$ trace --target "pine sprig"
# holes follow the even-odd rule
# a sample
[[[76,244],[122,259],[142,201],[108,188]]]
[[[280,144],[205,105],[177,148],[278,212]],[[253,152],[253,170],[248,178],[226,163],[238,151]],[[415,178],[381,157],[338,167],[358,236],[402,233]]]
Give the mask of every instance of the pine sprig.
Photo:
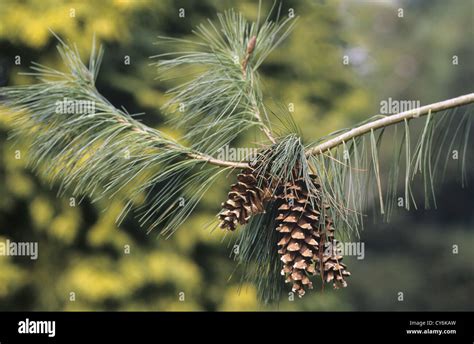
[[[16,113],[15,131],[13,137],[29,141],[29,160],[33,168],[48,181],[59,185],[59,194],[79,197],[90,196],[94,201],[115,197],[122,199],[126,204],[122,217],[135,205],[144,193],[149,197],[138,210],[140,222],[150,229],[158,227],[165,233],[172,233],[189,215],[206,190],[223,170],[209,163],[216,163],[229,168],[235,164],[218,160],[186,147],[159,131],[146,126],[124,110],[117,109],[98,92],[95,85],[103,52],[94,43],[88,68],[83,64],[77,51],[62,41],[57,48],[66,68],[64,72],[34,63],[32,73],[40,82],[33,85],[0,88],[0,96],[6,106],[12,108]],[[67,111],[71,104],[87,104],[93,109],[88,112]]]
[[[263,303],[267,303],[279,300],[283,287],[282,287],[280,270],[281,270],[280,258],[276,250],[278,239],[278,233],[275,229],[275,218],[277,214],[275,203],[269,203],[265,212],[252,217],[249,222],[239,233],[237,244],[239,248],[238,253],[233,255],[239,266],[243,269],[242,282],[250,282],[255,284],[257,288],[258,297]]]
[[[184,82],[168,91],[173,97],[163,108],[174,115],[173,121],[176,126],[184,128],[186,132],[185,139],[189,141],[192,147],[211,155],[229,143],[249,128],[257,126],[265,133],[272,143],[275,143],[264,105],[259,76],[257,70],[267,56],[289,33],[295,23],[294,19],[287,18],[277,23],[270,21],[268,17],[263,24],[248,22],[240,13],[230,10],[218,15],[218,23],[209,20],[207,25],[201,24],[193,32],[197,40],[188,40],[160,37],[159,44],[170,44],[179,51],[153,56],[159,60],[156,64],[162,79],[181,77],[185,75],[191,76],[191,80]]]

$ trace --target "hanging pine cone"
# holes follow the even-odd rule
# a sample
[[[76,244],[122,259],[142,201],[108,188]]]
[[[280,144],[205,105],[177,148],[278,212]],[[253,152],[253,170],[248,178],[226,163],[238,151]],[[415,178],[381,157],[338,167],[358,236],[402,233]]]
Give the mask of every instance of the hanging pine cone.
[[[318,206],[318,197],[313,198],[312,203],[304,179],[298,179],[293,183],[288,183],[281,187],[276,196],[280,203],[276,220],[277,224],[276,230],[282,235],[278,244],[283,266],[281,274],[286,276],[285,283],[292,283],[292,291],[297,293],[299,297],[303,296],[307,289],[312,289],[313,285],[310,279],[311,275],[322,273],[324,278],[323,283],[333,281],[335,287],[347,286],[344,277],[350,275],[344,264],[340,263],[342,256],[331,254],[326,257],[324,250],[324,242],[334,240],[334,228],[327,212],[323,212],[324,221],[320,221],[321,211],[321,206]],[[320,186],[316,176],[311,175],[315,189],[312,195],[318,195]],[[322,270],[319,263],[321,260],[324,264]],[[325,211],[329,208],[326,204]]]
[[[299,179],[292,183],[288,183],[281,187],[276,196],[281,204],[278,208],[279,213],[276,219],[277,225],[276,230],[281,234],[281,238],[277,245],[281,248],[277,251],[281,256],[283,267],[281,274],[286,276],[286,283],[292,283],[292,291],[297,293],[301,298],[305,293],[305,289],[313,289],[309,276],[315,274],[315,268],[313,257],[319,253],[319,236],[318,225],[320,212],[313,208],[309,199],[309,193],[303,180]]]
[[[220,228],[224,229],[235,230],[238,225],[246,224],[251,216],[260,213],[264,212],[264,203],[270,198],[271,194],[266,184],[266,180],[259,180],[255,174],[253,169],[247,168],[237,175],[237,182],[231,186],[231,190],[228,194],[228,198],[226,202],[222,203],[223,210],[218,215],[220,222]]]
[[[334,240],[329,247],[329,250],[323,250],[319,256],[315,258],[316,263],[316,267],[317,273],[322,273],[322,278],[324,283],[328,283],[333,282],[333,287],[336,289],[347,286],[347,282],[345,281],[345,277],[350,276],[350,272],[346,270],[346,265],[342,262],[343,256],[337,253],[337,251],[335,248],[337,244],[337,240]]]

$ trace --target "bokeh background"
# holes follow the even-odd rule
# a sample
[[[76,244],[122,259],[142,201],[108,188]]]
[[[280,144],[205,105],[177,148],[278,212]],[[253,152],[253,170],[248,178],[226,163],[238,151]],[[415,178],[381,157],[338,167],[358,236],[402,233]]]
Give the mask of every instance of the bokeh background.
[[[474,287],[474,181],[471,172],[469,179],[471,188],[461,188],[457,169],[450,169],[446,180],[438,189],[438,211],[397,211],[390,225],[369,217],[360,239],[365,243],[365,259],[346,258],[352,275],[347,289],[310,293],[300,300],[288,301],[284,296],[278,305],[259,306],[253,284],[240,284],[241,273],[230,256],[229,242],[220,231],[211,232],[203,227],[218,211],[230,180],[221,180],[207,195],[194,214],[172,238],[165,240],[152,233],[148,236],[132,217],[117,227],[115,219],[123,205],[112,202],[92,204],[87,199],[75,207],[69,206],[69,198],[56,198],[56,189],[35,176],[27,167],[27,155],[16,161],[14,151],[27,149],[6,139],[12,124],[6,108],[0,119],[0,240],[38,241],[40,257],[36,262],[24,257],[0,257],[0,310],[402,310],[474,310],[472,294]],[[306,137],[314,139],[340,127],[345,127],[379,112],[380,101],[388,98],[418,100],[424,104],[472,92],[473,68],[473,0],[443,1],[309,1],[283,1],[283,15],[291,8],[301,18],[293,33],[269,58],[262,71],[267,90],[283,104],[294,103],[296,119]],[[32,83],[33,79],[23,74],[32,60],[59,68],[54,38],[48,29],[77,44],[84,58],[88,59],[93,33],[106,49],[97,87],[115,106],[123,106],[131,112],[147,112],[142,120],[149,125],[172,132],[160,108],[166,100],[166,85],[158,81],[149,56],[164,52],[155,43],[159,35],[188,37],[193,27],[207,18],[215,18],[216,13],[232,7],[243,12],[251,19],[256,19],[258,2],[205,0],[183,1],[20,1],[0,0],[0,86]],[[468,170],[473,171],[473,153],[470,149]],[[343,65],[343,55],[350,56],[350,65]],[[179,18],[179,8],[185,8],[185,18]],[[459,245],[459,254],[453,254],[453,245]],[[272,2],[263,0],[263,9],[268,8]],[[130,65],[123,64],[125,55],[130,57]],[[404,301],[398,301],[399,291],[404,293]],[[22,64],[15,64],[15,56],[20,56]],[[453,56],[458,56],[458,64],[453,64]],[[75,301],[70,300],[71,291],[75,293]],[[127,244],[131,254],[123,253]]]

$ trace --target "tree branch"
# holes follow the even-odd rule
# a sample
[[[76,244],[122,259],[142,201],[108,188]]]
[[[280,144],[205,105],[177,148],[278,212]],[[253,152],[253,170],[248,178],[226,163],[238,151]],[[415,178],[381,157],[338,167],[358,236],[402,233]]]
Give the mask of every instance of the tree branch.
[[[240,162],[236,162],[224,160],[216,159],[210,156],[206,156],[199,154],[190,153],[186,155],[192,159],[198,160],[202,160],[203,162],[207,162],[211,164],[223,167],[230,167],[244,169],[249,167],[250,166],[246,163]]]
[[[276,139],[273,136],[270,130],[267,126],[263,121],[261,117],[260,112],[256,103],[254,103],[254,115],[261,125],[261,129],[265,134],[270,141],[274,144],[276,143]]]
[[[470,93],[465,95],[435,103],[389,116],[361,125],[333,138],[307,150],[306,152],[306,156],[315,155],[336,147],[341,144],[350,140],[355,137],[363,135],[373,130],[392,125],[403,121],[409,119],[417,118],[426,115],[430,112],[433,113],[452,108],[472,103],[474,102],[474,93]]]
[[[185,154],[190,158],[196,160],[200,160],[217,166],[226,167],[230,167],[244,169],[249,167],[248,163],[230,161],[217,159],[210,156],[205,155],[198,153],[190,153]],[[137,121],[133,119],[126,120],[118,116],[114,118],[119,122],[132,127],[132,130],[141,134],[148,136],[150,140],[154,140],[153,129],[152,129]]]
[[[255,96],[256,95],[252,94],[252,105],[254,109],[254,117],[257,119],[261,126],[261,129],[265,134],[270,141],[275,145],[276,141],[267,125],[266,125],[262,119]],[[248,42],[246,52],[244,58],[241,63],[241,67],[244,80],[247,78],[247,66],[250,58],[255,48],[257,40],[255,35],[250,38]],[[253,85],[253,76],[251,73],[250,78],[250,82],[252,88]]]

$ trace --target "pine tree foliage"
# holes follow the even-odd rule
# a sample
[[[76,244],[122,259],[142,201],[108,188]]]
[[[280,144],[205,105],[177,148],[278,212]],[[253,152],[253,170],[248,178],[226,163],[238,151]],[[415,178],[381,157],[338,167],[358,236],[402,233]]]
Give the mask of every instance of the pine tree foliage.
[[[38,84],[0,88],[0,101],[13,110],[17,119],[15,137],[30,141],[29,157],[32,167],[47,180],[59,187],[59,193],[96,200],[117,197],[126,203],[121,219],[132,209],[140,222],[150,230],[155,228],[166,235],[172,234],[186,219],[215,180],[233,169],[245,171],[238,190],[231,189],[223,214],[224,227],[243,226],[237,239],[240,249],[235,258],[244,269],[243,279],[254,281],[264,302],[278,300],[282,290],[282,269],[278,246],[288,249],[286,240],[296,240],[295,247],[309,240],[313,251],[325,242],[314,243],[312,239],[322,237],[345,239],[357,233],[362,228],[365,214],[371,205],[389,221],[403,189],[403,206],[407,209],[420,206],[411,188],[418,180],[424,191],[426,207],[436,207],[435,187],[446,173],[453,150],[458,150],[463,186],[466,182],[466,164],[472,120],[473,94],[462,96],[441,107],[435,104],[419,116],[408,114],[404,117],[377,116],[347,129],[343,129],[315,141],[304,139],[289,112],[281,105],[271,110],[267,103],[258,70],[266,58],[292,30],[297,18],[279,19],[280,8],[275,7],[263,22],[250,23],[241,14],[231,10],[219,15],[217,22],[210,21],[197,27],[192,40],[160,37],[158,47],[173,46],[173,51],[154,56],[161,80],[177,79],[178,85],[169,90],[170,99],[163,109],[172,116],[172,122],[185,134],[177,140],[143,124],[125,110],[114,107],[95,87],[103,51],[94,44],[88,66],[83,63],[76,48],[60,40],[58,48],[66,70],[61,71],[37,64],[32,65],[32,75],[38,79]],[[214,159],[217,150],[229,144],[253,127],[263,132],[259,155],[249,163]],[[278,230],[283,210],[293,209],[288,198],[296,198],[302,205],[297,212],[311,219],[312,223],[296,229],[293,239],[284,239],[286,234]],[[334,272],[345,270],[337,255],[319,256],[315,253],[302,263],[313,264],[327,282],[332,278],[345,285]],[[58,104],[69,99],[94,103],[94,111],[66,113],[58,111]],[[382,146],[388,135],[391,146],[391,165],[385,182],[381,156],[388,151]],[[290,278],[296,291],[307,278],[298,274]],[[292,190],[304,190],[304,199],[293,195]],[[300,235],[300,230],[311,229],[310,233]],[[255,201],[255,190],[263,191]],[[284,269],[295,272],[285,263]]]
[[[158,131],[144,125],[124,110],[117,109],[96,90],[95,85],[103,50],[93,48],[88,68],[81,62],[78,51],[61,41],[58,49],[67,71],[62,72],[34,63],[32,73],[40,82],[33,85],[3,88],[0,92],[5,104],[15,110],[17,122],[14,137],[31,140],[28,154],[30,163],[46,180],[59,185],[59,193],[80,197],[88,196],[95,200],[117,196],[126,203],[123,215],[127,213],[133,205],[137,206],[137,214],[142,224],[151,230],[159,224],[164,224],[159,228],[165,233],[172,233],[191,212],[204,192],[222,171],[219,167],[207,165],[205,160],[188,158],[199,153],[182,145]],[[69,114],[58,110],[58,106],[69,100],[79,100],[94,105],[94,112]],[[145,193],[148,197],[146,202],[141,205],[138,201]]]
[[[395,208],[401,206],[407,210],[419,208],[422,202],[426,209],[436,208],[436,185],[443,181],[450,161],[458,161],[462,186],[466,186],[467,176],[466,164],[470,133],[472,126],[472,106],[462,106],[437,113],[430,113],[422,119],[406,119],[389,130],[385,128],[370,131],[363,135],[357,136],[319,154],[310,154],[308,159],[322,180],[324,197],[331,206],[332,215],[340,229],[347,234],[356,233],[362,228],[367,209],[374,208],[374,214],[379,213],[384,221],[389,221]],[[424,200],[416,200],[412,189],[415,184],[421,185],[424,196]],[[382,166],[380,155],[389,150],[392,162],[388,167]],[[332,134],[309,147],[314,146],[332,137],[348,131],[347,129]],[[383,143],[390,143],[393,148],[381,150]],[[377,116],[362,124],[370,123],[385,116]],[[452,159],[453,150],[459,153],[459,159]],[[383,179],[382,167],[388,176],[387,180]],[[422,124],[421,128],[413,128],[414,123]]]
[[[258,69],[265,59],[290,32],[297,19],[287,18],[277,23],[267,19],[262,23],[250,23],[240,13],[230,10],[218,15],[218,23],[210,22],[199,25],[194,32],[196,40],[188,40],[160,37],[159,44],[178,51],[154,56],[159,61],[155,63],[161,79],[190,77],[189,81],[184,82],[168,91],[172,97],[163,109],[174,114],[173,122],[179,127],[185,129],[186,133],[184,139],[190,142],[192,147],[208,154],[215,154],[217,150],[231,142],[242,132],[254,126],[265,127],[270,125],[268,111],[264,104],[261,83]],[[276,13],[278,22],[279,9]]]

